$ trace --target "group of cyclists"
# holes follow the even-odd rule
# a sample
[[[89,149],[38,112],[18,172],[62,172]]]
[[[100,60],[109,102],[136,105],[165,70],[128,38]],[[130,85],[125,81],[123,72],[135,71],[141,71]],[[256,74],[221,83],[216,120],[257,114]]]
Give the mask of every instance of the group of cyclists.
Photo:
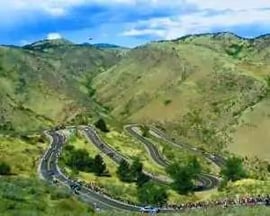
[[[216,200],[203,201],[195,202],[190,202],[182,204],[171,204],[163,206],[162,207],[162,208],[169,209],[181,210],[198,209],[205,209],[215,207],[220,207],[224,208],[238,206],[251,206],[262,205],[269,206],[270,208],[270,194],[266,194],[268,195],[247,196],[243,196],[238,198],[227,198]]]
[[[270,208],[270,194],[265,194],[267,195],[245,196],[241,196],[233,198],[225,198],[217,200],[202,201],[194,202],[189,202],[181,204],[167,204],[162,206],[158,206],[155,208],[166,210],[166,209],[179,211],[183,210],[200,209],[205,209],[215,207],[220,207],[224,208],[236,206],[253,206],[262,205],[269,206]],[[93,191],[97,192],[104,195],[132,205],[137,205],[138,207],[138,204],[118,198],[113,197],[108,193],[107,193],[105,189],[99,186],[94,182],[89,183],[87,184],[82,182],[78,182],[82,185],[83,184],[88,188]]]

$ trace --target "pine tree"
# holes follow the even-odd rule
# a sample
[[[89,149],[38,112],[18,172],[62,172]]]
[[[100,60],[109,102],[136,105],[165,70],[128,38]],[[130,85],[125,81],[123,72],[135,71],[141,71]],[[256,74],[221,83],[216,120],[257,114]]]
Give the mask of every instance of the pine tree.
[[[106,165],[103,160],[103,159],[100,155],[96,155],[93,162],[93,169],[96,175],[99,176],[103,175],[106,171]]]
[[[107,133],[108,131],[109,133],[109,128],[108,130],[105,120],[102,118],[100,118],[94,125],[103,132]]]
[[[130,173],[130,167],[127,161],[126,160],[122,160],[119,165],[118,168],[117,173],[120,180],[124,182],[132,182],[132,179]]]
[[[236,181],[241,179],[247,177],[247,175],[246,171],[245,171],[243,166],[242,161],[240,158],[234,157],[230,157],[226,162],[225,167],[221,170],[221,174],[227,182],[228,181]]]
[[[143,203],[147,205],[162,205],[166,204],[168,199],[168,195],[166,189],[163,187],[159,186],[154,183],[150,182],[148,182],[138,189],[138,197],[141,203]]]

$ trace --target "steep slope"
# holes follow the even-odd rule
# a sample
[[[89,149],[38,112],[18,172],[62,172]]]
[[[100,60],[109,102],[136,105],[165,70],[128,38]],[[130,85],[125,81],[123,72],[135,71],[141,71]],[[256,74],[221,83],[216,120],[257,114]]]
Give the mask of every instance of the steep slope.
[[[109,67],[118,62],[121,57],[117,51],[109,50],[103,50],[92,47],[75,45],[69,42],[57,40],[55,41],[40,41],[22,48],[6,47],[0,47],[0,95],[1,93],[0,107],[1,129],[17,132],[36,130],[42,127],[63,122],[69,119],[90,105],[93,107],[91,96],[92,92],[91,83],[92,78]]]
[[[212,147],[217,150],[230,142],[229,133],[232,125],[238,124],[238,119],[245,110],[261,101],[268,96],[269,83],[265,80],[269,75],[270,63],[268,58],[270,50],[266,45],[269,38],[267,36],[249,40],[242,38],[230,33],[220,33],[216,34],[192,35],[172,41],[164,41],[152,43],[133,49],[116,65],[107,71],[97,76],[94,80],[94,87],[96,91],[96,97],[99,102],[105,104],[111,111],[112,115],[127,122],[140,122],[151,121],[173,129],[179,135],[191,139],[204,147]]]

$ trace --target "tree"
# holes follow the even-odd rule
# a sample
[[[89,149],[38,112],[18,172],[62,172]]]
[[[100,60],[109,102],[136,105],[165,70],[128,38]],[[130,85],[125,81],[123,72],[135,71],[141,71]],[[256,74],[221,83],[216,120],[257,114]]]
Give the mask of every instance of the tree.
[[[106,165],[103,160],[103,159],[100,155],[96,155],[93,162],[93,169],[97,176],[99,176],[103,175],[106,171]]]
[[[141,187],[145,184],[150,181],[150,177],[144,174],[145,173],[140,173],[137,178],[136,183],[138,187]]]
[[[168,195],[166,190],[165,188],[155,184],[151,182],[148,182],[138,189],[138,197],[141,203],[147,204],[150,205],[162,205],[166,204],[168,199]]]
[[[193,191],[195,187],[194,182],[201,171],[201,167],[196,157],[192,157],[185,165],[180,165],[175,163],[169,166],[167,169],[168,174],[171,176],[174,181],[171,186],[180,194],[187,194]]]
[[[197,158],[198,157],[192,157],[189,162],[188,165],[194,175],[195,175],[201,172],[201,168],[202,169],[200,164]]]
[[[125,160],[122,160],[119,165],[117,172],[118,176],[121,181],[128,182],[136,182],[137,186],[141,186],[150,180],[150,178],[143,173],[143,164],[138,160],[140,159],[136,158],[131,165]]]
[[[133,162],[130,168],[130,172],[133,179],[137,179],[140,174],[141,174],[143,169],[143,165],[139,160],[137,157]]]
[[[223,169],[221,170],[221,174],[223,177],[225,181],[236,181],[241,179],[247,177],[247,174],[243,166],[242,161],[240,158],[234,157],[232,157],[227,160],[225,165]]]
[[[11,167],[5,162],[0,162],[0,175],[9,175],[11,171]]]
[[[168,168],[168,172],[173,179],[174,181],[172,184],[173,189],[177,191],[180,194],[185,194],[185,195],[193,191],[195,187],[194,183],[193,182],[193,173],[190,171],[188,166],[181,166],[174,164],[176,165],[173,165]]]
[[[93,160],[89,155],[87,152],[82,149],[80,149],[76,150],[73,146],[69,145],[68,144],[65,148],[65,153],[63,157],[63,159],[65,163],[66,164],[73,169],[76,169],[80,171],[92,171],[93,161]]]
[[[142,132],[142,136],[147,137],[149,136],[149,132],[150,130],[148,126],[144,125],[142,125],[141,128]]]
[[[136,158],[133,162],[130,168],[131,179],[132,177],[133,181],[136,181],[137,186],[141,186],[150,180],[150,177],[144,174],[143,171],[143,165],[140,161],[139,158]]]
[[[96,121],[94,125],[103,132],[107,133],[108,131],[109,133],[109,128],[108,130],[105,120],[102,118],[101,118],[97,121]]]
[[[121,161],[118,167],[117,174],[120,180],[124,182],[132,182],[132,179],[130,173],[130,166],[126,160],[121,160]]]

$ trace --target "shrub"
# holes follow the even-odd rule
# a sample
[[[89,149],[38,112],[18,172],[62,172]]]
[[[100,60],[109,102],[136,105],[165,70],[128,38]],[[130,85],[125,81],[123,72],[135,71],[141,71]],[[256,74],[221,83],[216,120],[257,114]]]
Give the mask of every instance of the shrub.
[[[166,204],[168,199],[168,195],[166,190],[165,188],[155,184],[151,182],[148,182],[138,189],[138,197],[141,203],[147,204],[158,205],[162,205]]]
[[[5,162],[0,162],[0,175],[9,175],[11,171],[11,167]]]
[[[173,189],[174,189],[180,194],[187,194],[193,191],[195,187],[194,183],[193,183],[197,176],[201,171],[201,167],[195,156],[194,158],[190,159],[186,165],[180,165],[175,163],[171,165],[167,168],[167,171],[174,181],[172,184]]]
[[[107,133],[108,131],[109,133],[109,129],[107,127],[106,123],[104,119],[100,118],[97,122],[96,121],[94,125],[103,132]]]
[[[168,99],[164,101],[164,104],[165,106],[170,104],[172,101],[171,99]]]
[[[246,171],[245,171],[243,166],[242,161],[240,158],[234,157],[230,157],[226,162],[225,167],[221,170],[221,174],[226,181],[236,181],[241,179],[247,177],[247,175]]]

